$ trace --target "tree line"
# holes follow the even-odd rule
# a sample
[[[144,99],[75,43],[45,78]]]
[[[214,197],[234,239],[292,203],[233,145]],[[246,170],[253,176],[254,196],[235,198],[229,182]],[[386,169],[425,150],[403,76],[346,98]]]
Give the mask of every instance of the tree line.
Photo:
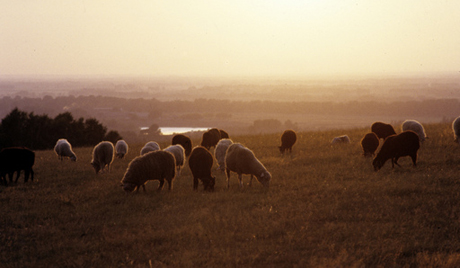
[[[103,140],[115,142],[122,138],[117,131],[111,131],[107,132],[107,128],[93,118],[83,119],[85,118],[74,119],[70,112],[61,113],[51,119],[47,114],[37,115],[32,112],[28,113],[15,108],[3,118],[0,125],[0,148],[19,146],[23,146],[35,150],[53,149],[57,140],[61,138],[66,138],[74,147],[93,146]]]
[[[4,97],[0,99],[0,114],[4,114],[17,106],[20,109],[53,115],[60,111],[68,111],[84,116],[88,115],[92,116],[97,108],[111,108],[121,110],[128,113],[147,113],[151,119],[159,117],[163,114],[178,113],[206,113],[210,112],[223,114],[260,112],[267,113],[275,112],[282,114],[301,114],[344,115],[358,115],[362,114],[375,115],[398,115],[421,116],[426,115],[451,117],[460,115],[460,100],[447,98],[441,99],[411,100],[401,99],[401,101],[388,102],[382,101],[348,101],[342,102],[324,101],[320,102],[312,101],[278,101],[260,100],[236,101],[221,99],[204,99],[161,101],[154,98],[150,99],[129,99],[101,96],[64,96],[56,97],[47,96],[40,98]]]

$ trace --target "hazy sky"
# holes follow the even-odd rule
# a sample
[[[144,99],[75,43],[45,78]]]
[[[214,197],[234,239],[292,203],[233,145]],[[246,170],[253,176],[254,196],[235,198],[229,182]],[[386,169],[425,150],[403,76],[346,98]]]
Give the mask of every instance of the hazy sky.
[[[343,0],[265,0],[258,1],[244,0],[222,1],[218,0],[168,1],[66,0],[0,0],[0,75],[105,75],[252,76],[291,76],[413,73],[434,72],[460,73],[460,1],[428,0],[365,0],[361,1]]]

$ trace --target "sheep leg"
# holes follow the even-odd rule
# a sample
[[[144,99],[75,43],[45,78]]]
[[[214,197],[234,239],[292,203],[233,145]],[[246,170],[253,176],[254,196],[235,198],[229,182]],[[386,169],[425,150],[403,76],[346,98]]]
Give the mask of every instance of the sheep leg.
[[[24,172],[24,183],[26,183],[28,181],[30,172],[27,168]]]
[[[230,175],[230,171],[227,167],[226,169],[226,173],[227,181],[227,188],[229,188],[229,183]]]
[[[164,183],[164,179],[161,179],[160,181],[159,188],[158,186],[157,191],[161,191],[163,187]]]
[[[168,191],[171,191],[172,187],[172,179],[166,179],[168,182]]]
[[[17,173],[16,180],[15,178],[15,183],[17,183],[20,176],[21,170],[18,170]]]
[[[238,177],[240,188],[244,187],[243,186],[242,174],[240,174],[242,173],[238,174]]]
[[[250,179],[249,186],[252,186],[253,175],[251,173]]]
[[[193,189],[196,190],[198,189],[198,178],[194,177],[193,180]]]
[[[416,167],[417,154],[416,153],[409,156],[411,157],[413,164],[413,166]]]

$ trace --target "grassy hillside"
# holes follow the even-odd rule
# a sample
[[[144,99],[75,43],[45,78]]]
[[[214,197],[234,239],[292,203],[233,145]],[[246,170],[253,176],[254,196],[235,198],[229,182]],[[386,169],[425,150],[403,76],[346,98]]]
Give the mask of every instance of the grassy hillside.
[[[425,126],[429,138],[419,151],[418,168],[413,168],[408,157],[400,159],[401,168],[392,169],[389,162],[378,172],[374,172],[370,159],[363,158],[359,141],[368,130],[362,129],[299,133],[298,141],[291,156],[280,156],[278,149],[280,135],[236,136],[231,138],[250,147],[273,175],[269,191],[265,191],[257,181],[252,187],[239,188],[236,174],[232,173],[230,190],[226,188],[225,175],[216,171],[216,192],[192,191],[192,176],[187,166],[176,180],[172,191],[155,192],[158,182],[148,182],[147,193],[125,194],[119,184],[129,161],[139,153],[142,144],[132,145],[126,159],[115,159],[111,173],[96,175],[90,164],[92,148],[76,148],[77,162],[59,161],[53,151],[36,151],[35,182],[24,184],[22,178],[16,186],[0,188],[0,263],[6,267],[258,267],[329,267],[334,266],[357,267],[458,267],[460,263],[460,147],[453,142],[453,135],[449,124],[434,124]],[[330,147],[331,138],[347,133],[353,142],[349,145]],[[250,177],[244,176],[246,185]]]

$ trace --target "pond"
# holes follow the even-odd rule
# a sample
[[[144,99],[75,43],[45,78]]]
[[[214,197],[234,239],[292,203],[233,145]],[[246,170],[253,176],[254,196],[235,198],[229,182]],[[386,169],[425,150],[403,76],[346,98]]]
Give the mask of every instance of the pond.
[[[210,128],[189,127],[160,127],[159,129],[163,135],[168,135],[184,133],[188,132],[199,131],[206,131]]]

